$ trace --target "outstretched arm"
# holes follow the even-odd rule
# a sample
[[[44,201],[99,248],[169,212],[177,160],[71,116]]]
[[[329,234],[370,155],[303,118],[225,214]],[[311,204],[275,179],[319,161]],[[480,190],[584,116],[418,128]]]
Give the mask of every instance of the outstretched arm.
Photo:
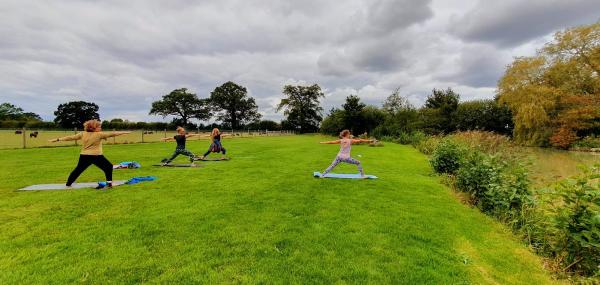
[[[203,136],[200,134],[186,134],[186,138],[197,136]]]
[[[352,139],[352,143],[370,142],[372,142],[375,140],[371,139]]]
[[[340,142],[340,140],[336,140],[334,141],[328,141],[320,142],[320,144],[339,144]]]
[[[116,132],[107,133],[105,137],[107,138],[110,137],[114,137],[123,135],[132,133],[129,131],[114,131]]]
[[[56,139],[47,140],[50,142],[67,141],[69,141],[78,140],[82,138],[82,133],[79,133],[71,136],[67,136],[59,138],[54,138]]]
[[[174,141],[174,138],[170,137],[166,137],[168,138],[162,138],[161,140],[166,142],[169,141]]]

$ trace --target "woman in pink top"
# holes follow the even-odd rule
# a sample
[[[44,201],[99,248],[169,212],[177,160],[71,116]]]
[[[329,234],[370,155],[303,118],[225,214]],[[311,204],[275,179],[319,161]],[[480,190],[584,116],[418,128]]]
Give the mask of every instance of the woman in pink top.
[[[340,150],[336,157],[330,166],[322,173],[321,178],[323,178],[328,173],[337,165],[342,162],[356,165],[362,177],[366,179],[361,163],[357,160],[351,157],[351,143],[367,142],[371,142],[373,140],[359,139],[352,139],[351,135],[349,130],[343,130],[340,134],[340,139],[335,141],[319,142],[322,144],[340,144]]]

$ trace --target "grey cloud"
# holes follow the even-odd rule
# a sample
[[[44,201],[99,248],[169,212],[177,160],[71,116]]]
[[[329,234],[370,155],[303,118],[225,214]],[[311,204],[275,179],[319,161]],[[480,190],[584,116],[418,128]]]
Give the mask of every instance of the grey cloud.
[[[508,56],[489,45],[476,44],[476,45],[464,47],[457,59],[453,62],[453,66],[456,67],[456,71],[436,77],[441,80],[454,82],[459,84],[476,87],[495,87],[499,78],[501,77],[504,71],[506,63],[510,61],[510,56]]]
[[[369,32],[384,33],[388,33],[400,28],[404,28],[413,24],[421,22],[432,17],[433,13],[430,7],[431,0],[422,1],[400,0],[379,0],[373,1],[368,10],[368,16]]]
[[[441,88],[455,86],[468,93],[465,98],[493,95],[493,82],[502,66],[511,62],[511,50],[502,48],[479,51],[477,46],[458,39],[443,28],[455,22],[464,24],[453,33],[469,40],[506,42],[499,30],[506,26],[502,17],[485,18],[503,9],[482,7],[468,13],[469,20],[449,20],[439,1],[401,0],[350,0],[341,2],[332,0],[288,1],[256,0],[193,1],[189,0],[161,1],[131,0],[82,1],[74,0],[36,1],[4,0],[0,6],[0,100],[7,101],[51,119],[57,105],[69,100],[85,100],[99,103],[102,118],[120,117],[143,120],[158,120],[162,118],[146,115],[152,101],[176,88],[185,87],[205,98],[215,87],[229,80],[246,86],[266,118],[274,119],[283,117],[273,109],[281,97],[282,85],[290,83],[319,83],[329,96],[322,104],[326,110],[342,102],[346,95],[356,93],[368,103],[376,104],[400,84],[412,101],[419,102],[434,87]],[[557,2],[570,19],[590,17],[589,1],[577,0],[571,8]],[[457,11],[469,9],[469,3],[456,0]],[[556,9],[535,0],[543,11]],[[555,29],[566,27],[564,21],[551,26]]]
[[[545,35],[563,27],[591,23],[600,20],[600,1],[594,0],[574,0],[570,1],[556,0],[536,0],[522,1],[518,0],[496,1],[490,1],[480,0],[476,6],[460,18],[453,22],[450,29],[453,33],[466,40],[471,41],[489,42],[504,47],[511,47]]]

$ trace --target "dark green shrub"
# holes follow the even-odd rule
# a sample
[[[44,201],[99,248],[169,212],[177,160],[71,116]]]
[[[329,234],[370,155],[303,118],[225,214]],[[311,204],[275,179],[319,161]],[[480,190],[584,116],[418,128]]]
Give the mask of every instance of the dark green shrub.
[[[584,174],[572,179],[564,180],[555,187],[557,198],[551,210],[555,218],[555,227],[553,235],[553,245],[554,255],[565,266],[565,270],[579,273],[588,276],[600,276],[600,188],[597,180],[600,176],[600,168],[586,169]]]
[[[475,151],[466,157],[456,175],[456,187],[462,191],[467,192],[471,195],[472,203],[476,205],[482,212],[495,217],[509,224],[514,228],[520,228],[523,223],[522,216],[522,212],[525,206],[531,204],[532,198],[529,188],[529,183],[526,172],[523,167],[515,163],[510,163],[502,159],[498,156],[485,154],[481,152]]]
[[[432,166],[437,173],[454,174],[460,168],[465,152],[465,148],[452,140],[448,139],[443,139],[436,148],[433,152],[431,157],[430,162]]]

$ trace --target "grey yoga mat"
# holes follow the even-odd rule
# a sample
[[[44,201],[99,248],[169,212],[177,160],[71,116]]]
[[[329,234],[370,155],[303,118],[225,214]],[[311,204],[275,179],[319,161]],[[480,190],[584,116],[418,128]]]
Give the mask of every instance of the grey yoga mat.
[[[98,182],[88,182],[86,183],[73,183],[71,187],[67,187],[64,183],[60,184],[40,184],[28,186],[18,190],[22,191],[37,191],[60,190],[84,189],[93,188],[98,187]],[[125,184],[126,181],[122,180],[112,181],[113,187]]]
[[[324,176],[324,178],[331,178],[350,179],[376,179],[379,177],[372,175],[365,175],[365,177],[363,177],[359,174],[341,174],[329,173]],[[314,172],[313,175],[315,177],[320,177],[322,173],[318,172]]]

